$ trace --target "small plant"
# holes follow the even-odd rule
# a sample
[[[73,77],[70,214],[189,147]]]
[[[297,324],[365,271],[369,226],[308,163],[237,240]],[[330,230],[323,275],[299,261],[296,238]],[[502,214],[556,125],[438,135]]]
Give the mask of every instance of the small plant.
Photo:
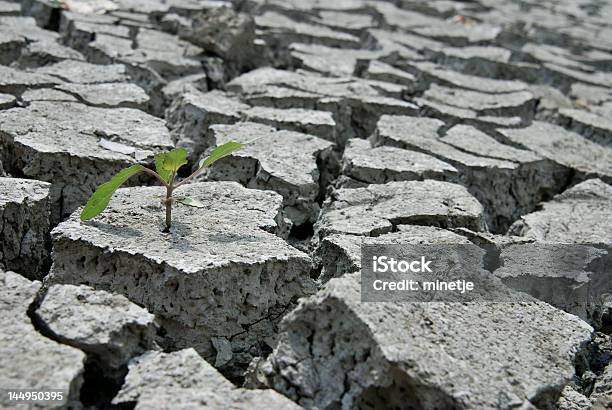
[[[164,202],[166,211],[164,232],[168,232],[171,226],[173,194],[175,190],[181,187],[195,177],[205,168],[222,158],[243,147],[244,145],[234,141],[230,141],[215,148],[208,157],[200,161],[198,169],[190,175],[179,182],[175,182],[178,170],[187,163],[187,151],[182,148],[177,148],[165,153],[158,154],[154,156],[156,172],[140,164],[133,165],[122,170],[109,181],[99,186],[89,199],[80,215],[81,220],[86,221],[91,219],[101,213],[107,207],[114,192],[129,178],[141,172],[149,174],[156,178],[166,189]],[[202,203],[195,198],[187,197],[182,197],[175,200],[185,205],[196,207],[203,207]]]

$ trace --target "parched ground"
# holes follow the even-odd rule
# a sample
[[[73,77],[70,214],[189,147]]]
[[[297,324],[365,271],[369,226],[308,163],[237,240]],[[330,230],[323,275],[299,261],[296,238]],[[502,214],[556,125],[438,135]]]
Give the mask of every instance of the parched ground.
[[[254,409],[602,409],[612,405],[612,120],[612,2],[601,0],[509,1],[387,0],[0,0],[0,408],[12,408],[7,391],[61,391],[58,400],[24,404],[19,408]],[[502,303],[361,303],[361,246],[363,242],[402,244],[474,244],[495,255],[493,277],[507,293],[527,296]],[[100,216],[84,224],[77,214],[94,189],[121,169],[137,163],[152,167],[154,154],[176,147],[188,148],[191,166],[215,147],[231,139],[250,144],[217,163],[181,191],[203,202],[201,209],[175,204],[173,230],[162,234],[162,189],[146,176],[131,179]],[[536,266],[537,254],[530,245],[580,244],[592,258],[562,271],[557,264]],[[531,266],[520,278],[504,268],[515,262]],[[550,260],[568,261],[573,255],[552,246]]]

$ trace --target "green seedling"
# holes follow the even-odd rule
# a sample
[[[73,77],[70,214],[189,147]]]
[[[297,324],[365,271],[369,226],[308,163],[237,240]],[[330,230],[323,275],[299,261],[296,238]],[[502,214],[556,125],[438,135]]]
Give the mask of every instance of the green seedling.
[[[119,187],[131,177],[139,173],[144,172],[156,178],[167,190],[163,202],[165,206],[165,233],[171,229],[173,195],[175,191],[198,175],[202,170],[244,146],[244,145],[234,141],[230,141],[215,148],[208,157],[200,161],[197,170],[187,177],[178,182],[176,180],[178,170],[187,163],[187,151],[182,148],[177,148],[165,153],[155,155],[155,171],[140,164],[133,165],[122,170],[109,181],[99,186],[89,199],[80,215],[82,221],[90,220],[102,212],[108,205],[112,196]],[[195,198],[187,197],[180,197],[175,200],[185,205],[195,207],[204,207],[202,203]]]

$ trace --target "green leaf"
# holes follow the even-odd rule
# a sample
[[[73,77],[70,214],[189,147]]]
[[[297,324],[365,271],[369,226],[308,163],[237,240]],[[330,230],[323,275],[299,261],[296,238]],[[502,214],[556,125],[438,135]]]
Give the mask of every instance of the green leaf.
[[[163,180],[169,183],[173,173],[175,175],[179,168],[187,163],[187,151],[183,148],[176,148],[168,152],[154,155],[156,169],[157,173],[161,176]]]
[[[235,141],[230,141],[215,148],[208,157],[200,161],[199,168],[207,167],[211,165],[218,160],[227,156],[228,156],[235,151],[245,146],[244,145]]]
[[[177,198],[176,201],[184,205],[200,208],[204,208],[205,206],[202,202],[194,198],[190,197],[180,197],[182,198]]]
[[[170,171],[166,171],[163,166],[164,160],[164,155],[166,154],[156,154],[154,157],[156,170],[157,174],[167,183],[169,183],[169,179],[171,178],[171,173]]]
[[[110,200],[115,191],[128,179],[144,169],[143,165],[137,164],[122,170],[107,182],[99,186],[90,198],[86,204],[80,215],[81,220],[86,221],[98,215],[107,207]]]

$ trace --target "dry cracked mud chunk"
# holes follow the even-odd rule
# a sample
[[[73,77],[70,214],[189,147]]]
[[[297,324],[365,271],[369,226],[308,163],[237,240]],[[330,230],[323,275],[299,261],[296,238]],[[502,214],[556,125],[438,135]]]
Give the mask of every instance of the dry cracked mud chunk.
[[[575,133],[556,125],[538,121],[534,121],[530,126],[520,129],[499,129],[498,132],[514,144],[530,150],[542,157],[546,158],[576,172],[578,178],[584,179],[596,177],[612,183],[612,147],[599,145]]]
[[[612,79],[610,79],[606,72],[598,71],[588,72],[553,63],[544,63],[542,66],[546,68],[544,81],[557,87],[565,91],[569,90],[574,83],[580,82],[588,85],[608,88],[612,86]]]
[[[164,12],[164,16],[176,14],[183,16],[198,12],[204,10],[211,10],[223,7],[228,8],[232,8],[231,2],[227,0],[204,0],[196,2],[192,2],[191,0],[178,0],[170,4],[167,12]],[[151,18],[158,18],[155,13]]]
[[[169,52],[173,53],[178,56],[193,57],[198,55],[202,52],[201,48],[181,39],[177,36],[157,30],[142,28],[138,30],[138,31],[134,41],[137,46],[137,49],[151,53],[156,51]]]
[[[598,179],[590,179],[572,187],[551,200],[542,204],[543,209],[524,216],[513,224],[508,234],[518,235],[544,242],[597,244],[611,245],[612,241],[612,187]]]
[[[282,109],[300,108],[305,109],[322,109],[318,102],[321,97],[320,95],[312,92],[303,91],[280,85],[269,85],[263,90],[244,96],[244,100],[250,104],[256,106],[264,106]],[[337,99],[329,102],[330,103],[337,101]],[[338,120],[335,115],[333,119]]]
[[[564,387],[558,400],[555,407],[558,410],[580,410],[589,409],[593,406],[593,401],[576,390],[569,385]]]
[[[602,298],[612,293],[612,273],[606,265],[610,260],[610,245],[607,250],[585,245],[547,244],[530,243],[532,244],[511,244],[503,247],[499,255],[499,267],[493,272],[506,285],[516,290],[527,293],[558,308],[575,315],[590,323],[594,323],[599,319],[597,315],[602,309]]]
[[[301,71],[295,72],[265,67],[248,72],[232,80],[227,86],[227,90],[242,94],[246,96],[264,92],[269,86],[287,87],[292,89],[315,94],[320,96],[353,99],[372,97],[382,97],[401,98],[406,89],[404,86],[386,82],[348,77],[326,77],[313,72]]]
[[[31,89],[51,87],[63,82],[59,79],[48,75],[38,73],[21,71],[10,67],[0,66],[0,92],[9,94],[18,95],[22,94],[25,91]]]
[[[166,112],[166,120],[171,131],[172,138],[178,146],[186,148],[189,152],[190,158],[194,160],[212,144],[205,136],[210,126],[214,124],[232,124],[239,121],[244,111],[250,107],[220,90],[215,90],[206,93],[196,92],[188,92],[175,99]]]
[[[98,36],[102,35],[115,37],[118,41],[125,40],[130,40],[135,31],[128,26],[115,24],[113,17],[109,20],[86,17],[69,12],[67,13],[62,13],[62,19],[60,23],[60,32],[63,42],[73,48],[83,52],[87,50],[90,42],[94,41]],[[100,17],[106,17],[107,15]]]
[[[195,158],[211,145],[212,141],[206,136],[207,131],[211,125],[220,124],[233,124],[242,118],[246,120],[270,125],[280,129],[307,133],[332,141],[336,141],[336,124],[331,114],[327,111],[298,108],[281,109],[262,106],[252,107],[242,103],[235,96],[217,90],[207,93],[190,91],[176,98],[166,112],[166,117],[173,136],[179,146],[188,147]]]
[[[419,116],[426,117],[436,118],[450,124],[454,124],[459,123],[474,126],[483,129],[493,129],[497,127],[519,127],[524,125],[522,118],[517,116],[511,117],[502,117],[486,115],[479,115],[479,113],[473,110],[454,106],[439,102],[434,100],[417,97],[413,101],[420,106]]]
[[[15,61],[19,58],[21,51],[27,43],[25,38],[5,27],[0,24],[0,64],[4,65],[8,65]]]
[[[85,59],[83,55],[77,51],[53,41],[39,41],[28,44],[21,52],[21,54],[15,64],[21,68],[33,68],[55,63],[65,60],[77,60],[82,61]]]
[[[560,109],[559,114],[558,123],[580,134],[586,138],[602,145],[612,146],[612,120],[608,117],[582,110],[572,109]]]
[[[0,93],[0,110],[2,110],[13,107],[16,105],[17,101],[16,97],[12,95],[8,94],[4,94]]]
[[[38,391],[53,391],[60,388],[64,393],[64,398],[53,403],[59,407],[73,405],[78,405],[79,393],[83,380],[85,354],[78,349],[60,344],[41,335],[34,327],[27,313],[35,298],[41,284],[36,281],[32,282],[15,273],[0,271],[0,325],[4,329],[0,333],[0,384],[16,390],[23,389]],[[15,405],[0,400],[0,405]]]
[[[467,63],[469,62],[490,63],[494,62],[501,63],[507,63],[511,61],[512,51],[505,48],[488,45],[486,46],[445,47],[433,50],[431,50],[443,56],[445,60],[460,59]],[[449,65],[453,65],[451,62]]]
[[[33,17],[19,16],[0,16],[0,32],[9,31],[17,34],[23,38],[29,43],[37,41],[50,41],[57,40],[59,37],[58,33],[38,27],[34,18]]]
[[[56,29],[57,21],[61,12],[61,3],[49,0],[24,0],[21,6],[21,10],[23,14],[34,18],[38,26],[50,30]]]
[[[155,152],[169,149],[173,146],[163,120],[154,117],[139,110],[128,108],[107,109],[66,102],[32,102],[28,107],[0,111],[0,125],[2,129],[0,136],[0,158],[6,170],[11,174],[51,182],[51,219],[52,225],[84,203],[99,184],[107,181],[122,168],[144,160]]]
[[[307,222],[314,223],[318,216],[320,209],[317,201],[320,195],[321,175],[318,167],[318,163],[324,163],[331,154],[332,143],[311,135],[285,130],[278,130],[266,125],[249,122],[241,122],[231,125],[214,125],[210,127],[211,140],[217,145],[233,140],[243,143],[253,142],[242,149],[233,153],[230,158],[220,160],[205,171],[204,176],[210,180],[227,180],[236,181],[249,188],[272,190],[282,195],[285,215],[296,225],[301,225]]]
[[[281,129],[313,135],[332,142],[336,141],[336,125],[331,113],[327,111],[313,110],[308,110],[299,108],[281,109],[270,107],[251,107],[243,113],[245,120],[269,125]]]
[[[594,107],[591,111],[605,117],[608,117],[612,115],[612,101],[610,101],[605,103],[598,107]]]
[[[164,100],[164,106],[169,107],[174,100],[184,94],[190,93],[207,92],[208,90],[208,76],[204,73],[202,73],[189,75],[169,82],[161,90]]]
[[[575,375],[574,361],[586,342],[591,340],[593,329],[583,321],[542,302],[509,303],[504,310],[496,303],[361,303],[360,292],[361,275],[357,273],[333,279],[317,294],[302,301],[282,322],[279,342],[271,355],[259,368],[259,379],[307,408],[404,407],[408,403],[422,409],[449,408],[479,409],[518,406],[552,407],[562,389]],[[515,337],[517,329],[522,333],[520,338]]]
[[[250,390],[236,387],[222,376],[218,371],[204,360],[192,349],[185,349],[170,353],[148,352],[132,361],[129,366],[129,372],[122,388],[113,400],[114,405],[131,405],[138,410],[155,409],[172,410],[177,409],[184,410],[197,408],[218,409],[249,410],[257,408],[273,410],[296,410],[302,408],[274,390]]]
[[[373,96],[366,96],[360,97],[351,97],[345,102],[337,102],[338,107],[333,110],[336,112],[340,112],[348,106],[351,114],[350,118],[351,124],[357,136],[365,138],[369,137],[375,129],[377,123],[382,115],[418,115],[419,107],[413,103],[396,98]],[[372,84],[375,87],[384,83]]]
[[[415,88],[416,79],[414,75],[410,73],[397,68],[378,60],[373,60],[368,62],[367,67],[362,68],[360,75],[361,77],[373,80],[388,82],[405,85],[411,89]]]
[[[593,410],[602,410],[608,408],[612,402],[612,366],[608,364],[603,371],[594,384],[592,393],[589,397],[593,405]]]
[[[612,91],[608,88],[604,87],[592,86],[581,83],[576,83],[571,86],[570,96],[574,99],[576,104],[580,106],[586,106],[592,111],[596,111],[603,106],[612,103]]]
[[[338,131],[338,144],[342,145],[347,139],[357,134],[362,137],[368,137],[374,129],[379,117],[384,114],[418,115],[418,107],[410,102],[400,99],[405,90],[403,86],[385,82],[349,77],[332,78],[306,72],[294,72],[269,68],[261,68],[242,75],[227,84],[228,90],[241,94],[246,101],[253,105],[261,105],[279,108],[300,108],[330,111],[334,118]]]
[[[292,43],[289,47],[292,64],[297,67],[334,76],[351,76],[355,71],[359,60],[367,61],[382,57],[386,54],[385,50],[363,50],[345,49],[333,47],[328,47],[316,44],[312,44]]]
[[[436,119],[399,116],[382,116],[372,140],[375,146],[386,145],[419,151],[435,157],[455,167],[459,172],[458,182],[466,186],[471,193],[482,203],[486,211],[486,220],[489,228],[502,233],[521,215],[534,209],[540,201],[558,192],[567,182],[570,173],[565,168],[530,151],[518,149],[500,142],[471,126],[455,125],[440,138],[439,134],[444,124]]]
[[[482,9],[482,5],[475,3],[466,3],[454,1],[444,1],[428,3],[424,3],[416,1],[409,1],[404,4],[414,10],[425,14],[442,18],[450,18],[460,14],[476,13]]]
[[[338,187],[360,187],[370,184],[380,184],[395,181],[403,181],[432,179],[445,181],[457,179],[458,173],[454,167],[430,155],[419,152],[388,146],[373,147],[369,141],[360,139],[349,139],[345,148],[342,161],[342,175],[338,183]]]
[[[523,91],[528,89],[527,84],[519,81],[500,80],[464,74],[449,69],[440,65],[428,62],[416,62],[411,65],[416,72],[417,82],[427,88],[432,83],[436,83],[448,87],[452,87],[477,91],[485,93],[491,93],[496,94]]]
[[[144,309],[129,301],[126,297],[101,290],[95,290],[87,286],[63,285],[52,285],[47,290],[34,315],[35,319],[42,328],[45,335],[61,343],[80,349],[88,355],[88,361],[94,361],[99,369],[109,378],[119,380],[123,376],[122,369],[130,359],[156,347],[154,341],[156,330],[155,317]]]
[[[510,145],[503,144],[486,134],[473,127],[461,125],[456,125],[445,132],[440,139],[444,142],[457,148],[483,157],[487,157],[516,162],[530,162],[538,160],[542,158],[530,151],[516,148]]]
[[[358,34],[363,30],[376,26],[377,23],[375,18],[372,14],[358,13],[351,12],[352,10],[343,11],[325,10],[318,11],[318,17],[314,19],[314,22],[334,28]]]
[[[42,88],[40,89],[31,89],[24,92],[21,96],[21,101],[27,104],[29,104],[35,101],[51,101],[74,102],[78,102],[77,98],[74,96],[65,92],[50,88]]]
[[[201,62],[194,57],[201,53],[202,49],[173,35],[156,30],[139,28],[133,41],[104,34],[97,35],[94,41],[89,43],[84,54],[88,54],[92,60],[102,63],[118,62],[128,65],[132,71],[148,69],[154,71],[156,75],[169,80],[175,79],[181,76],[202,72]]]
[[[544,121],[549,121],[555,118],[558,110],[572,108],[572,102],[568,97],[557,89],[546,85],[530,85],[529,89],[537,100],[535,118]]]
[[[203,50],[170,34],[155,30],[139,29],[136,37],[133,41],[139,47],[133,48],[132,40],[101,34],[96,36],[95,40],[89,44],[84,54],[88,55],[89,59],[102,64],[121,63],[126,65],[131,76],[137,84],[149,92],[159,92],[166,82],[188,75],[202,73],[202,62],[196,58]]]
[[[531,121],[535,108],[535,99],[532,93],[525,91],[512,92],[497,94],[493,94],[445,87],[433,84],[423,93],[423,98],[439,103],[450,106],[474,111],[478,116],[507,117],[520,117],[522,121],[527,123]]]
[[[386,24],[390,26],[406,29],[416,27],[425,27],[431,25],[436,25],[444,22],[440,18],[428,15],[398,7],[392,3],[388,2],[371,2],[370,5],[375,8],[376,11],[381,14]]]
[[[191,25],[183,32],[178,32],[181,37],[217,55],[225,60],[236,63],[240,66],[247,65],[253,53],[253,45],[255,38],[255,24],[253,18],[249,14],[238,13],[227,7],[218,7],[204,11],[192,16]]]
[[[335,277],[339,277],[347,273],[358,272],[361,268],[361,245],[365,243],[370,244],[459,244],[469,244],[470,242],[464,237],[447,230],[435,227],[415,225],[397,225],[397,231],[375,237],[366,237],[353,235],[333,234],[325,237],[320,243],[313,255],[314,264],[321,270],[318,280],[323,283]]]
[[[112,35],[97,33],[94,40],[87,43],[85,47],[79,49],[83,54],[87,56],[87,60],[96,64],[112,64],[120,59],[123,55],[128,55],[133,52],[132,43],[133,45],[133,40],[126,38],[116,37]]]
[[[591,67],[579,61],[579,56],[573,54],[567,50],[553,45],[528,43],[522,47],[520,51],[524,54],[523,59],[529,61],[541,63],[550,63],[587,72],[593,70]]]
[[[500,250],[505,246],[512,244],[526,244],[535,242],[534,240],[508,234],[496,234],[484,231],[482,232],[475,232],[465,228],[457,228],[452,231],[465,237],[475,244],[483,248]]]
[[[403,224],[429,225],[443,227],[467,227],[477,231],[482,230],[484,226],[482,205],[462,186],[446,182],[427,180],[423,181],[391,182],[386,184],[372,185],[362,188],[349,189],[345,188],[335,191],[331,202],[327,201],[324,205],[321,215],[315,226],[315,238],[322,239],[328,235],[336,233],[369,236],[376,236],[393,231],[395,226]]]
[[[162,16],[159,20],[158,24],[160,29],[165,32],[172,34],[177,34],[180,32],[189,28],[191,24],[191,20],[184,16],[174,13],[169,13]]]
[[[0,266],[5,269],[17,271],[32,279],[39,279],[44,275],[49,263],[48,234],[50,227],[50,203],[49,196],[50,184],[38,181],[22,179],[0,177]]]
[[[112,11],[108,14],[119,19],[117,24],[140,30],[141,29],[153,30],[156,29],[154,22],[151,21],[149,15],[157,15],[157,13],[163,13],[168,10],[168,5],[157,1],[147,2],[146,3],[129,1],[128,4],[124,3],[127,7]],[[141,8],[150,6],[154,6],[148,10]],[[139,7],[138,12],[134,11],[134,6]]]
[[[363,9],[365,5],[363,0],[342,0],[334,3],[330,3],[320,0],[308,0],[304,1],[300,0],[253,0],[252,6],[265,4],[272,6],[273,9],[285,12],[290,10],[309,11],[321,11],[325,10],[338,11],[345,11],[349,12],[358,9]]]
[[[605,17],[596,16],[595,19],[599,21],[590,22],[583,25],[572,24],[564,26],[560,31],[562,37],[556,37],[560,40],[563,39],[559,45],[562,46],[567,46],[566,40],[567,40],[569,36],[570,41],[576,41],[580,44],[592,44],[592,51],[584,51],[580,50],[580,54],[587,53],[603,53],[608,52],[605,58],[609,58],[609,53],[612,49],[612,43],[610,40],[611,31],[606,27],[602,27],[601,30],[593,30],[596,24],[602,22]],[[576,5],[570,8],[571,13],[584,16],[585,19],[591,19],[594,17],[588,17],[584,15],[584,9],[581,13]]]
[[[129,78],[126,67],[121,64],[98,65],[82,61],[69,60],[65,60],[52,65],[47,66],[36,69],[35,72],[55,77],[67,82],[81,84],[117,83],[122,82],[128,82]]]
[[[118,24],[120,19],[109,14],[81,13],[68,10],[64,10],[61,15],[58,30],[62,38],[63,43],[77,50],[83,50],[90,41],[94,40],[97,35],[102,34],[110,35],[122,38],[129,38],[132,31],[130,27]]]
[[[162,116],[165,108],[162,90],[167,82],[188,75],[202,73],[202,62],[194,58],[201,50],[166,33],[150,30],[139,29],[137,38],[133,41],[140,47],[133,48],[132,40],[119,38],[102,34],[96,36],[95,40],[89,44],[84,53],[88,56],[88,60],[102,64],[120,63],[125,65],[128,73],[133,82],[144,89],[151,97],[150,110],[158,116]]]
[[[425,54],[433,61],[441,65],[463,73],[469,73],[472,75],[493,78],[503,78],[503,74],[512,68],[510,61],[512,54],[510,50],[500,47],[486,46],[449,47],[445,46],[443,47],[430,49],[425,47]]]
[[[164,212],[159,196],[163,194],[162,187],[138,187],[118,190],[106,211],[90,222],[82,223],[76,213],[53,230],[54,261],[49,283],[87,284],[95,288],[123,294],[155,315],[166,334],[164,344],[173,348],[193,347],[206,357],[214,356],[211,337],[223,337],[231,341],[234,358],[228,366],[247,366],[253,351],[264,343],[273,344],[273,324],[296,298],[313,292],[313,284],[310,278],[311,260],[307,255],[290,246],[277,235],[286,231],[281,211],[283,197],[273,192],[247,189],[234,182],[191,183],[177,191],[175,196],[188,195],[202,202],[202,208],[190,207],[176,203],[173,208],[173,226],[170,233],[162,233]]]
[[[282,14],[272,11],[268,11],[254,18],[258,30],[261,30],[257,37],[265,40],[267,44],[282,48],[292,43],[319,44],[331,47],[350,48],[360,48],[360,41],[358,37],[341,31],[337,31],[321,25],[305,23],[296,21]]]
[[[418,53],[424,53],[429,50],[437,50],[443,48],[445,44],[431,39],[403,31],[391,31],[379,29],[369,29],[365,37],[371,42],[384,48],[395,51],[406,60],[419,61],[423,61],[423,55]]]
[[[381,30],[369,30],[363,34],[365,44],[371,47],[381,48],[383,57],[386,63],[392,64],[397,63],[401,64],[405,61],[422,61],[426,58],[415,49],[418,47],[411,47],[410,39],[404,39],[403,36],[414,37],[418,37],[403,32],[398,34]]]
[[[0,2],[0,15],[5,16],[17,16],[21,14],[21,6],[20,4],[16,2],[12,2],[11,0],[2,0],[2,2]]]
[[[206,134],[210,126],[214,124],[231,124],[240,120],[243,112],[249,109],[248,105],[242,103],[226,93],[219,90],[215,90],[207,93],[195,92],[188,92],[175,99],[166,113],[166,119],[173,139],[178,146],[185,147],[190,153],[191,158],[195,159],[205,150],[212,144],[206,139]]]
[[[124,107],[145,110],[149,101],[149,97],[143,89],[136,85],[131,83],[108,83],[86,84],[69,84],[58,85],[57,89],[68,93],[76,97],[85,104],[97,107],[108,108]]]
[[[491,25],[484,23],[467,24],[443,22],[438,24],[412,28],[409,30],[422,36],[446,43],[458,47],[471,45],[488,44],[495,41],[502,31],[501,27]]]
[[[60,24],[59,29],[60,33],[66,30],[68,25],[72,22],[77,21],[86,22],[92,24],[100,24],[115,25],[119,26],[119,17],[103,12],[107,11],[111,11],[111,9],[104,9],[105,6],[113,5],[104,0],[100,0],[95,3],[87,2],[78,2],[78,6],[82,6],[85,8],[77,7],[73,7],[74,10],[63,10],[60,19]],[[99,6],[99,10],[95,10],[95,6]],[[88,5],[91,9],[87,10]]]

